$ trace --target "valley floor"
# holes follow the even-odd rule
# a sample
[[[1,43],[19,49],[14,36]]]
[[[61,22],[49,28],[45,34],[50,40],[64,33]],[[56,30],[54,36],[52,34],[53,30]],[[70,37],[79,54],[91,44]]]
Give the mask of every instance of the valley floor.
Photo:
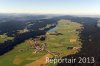
[[[37,41],[41,44],[46,43],[47,45],[46,51],[41,51],[37,53],[33,53],[36,51],[33,49],[29,48],[30,45],[34,43],[34,40],[33,42],[31,37],[30,39],[22,43],[17,46],[11,51],[2,56],[0,56],[0,66],[31,66],[38,65],[36,66],[42,65],[51,66],[55,66],[55,64],[45,63],[45,58],[46,56],[54,58],[55,56],[57,57],[61,57],[66,56],[68,55],[77,53],[80,49],[81,48],[81,44],[79,40],[79,35],[78,37],[79,31],[77,30],[79,30],[83,27],[81,27],[82,25],[78,23],[74,22],[72,22],[69,20],[60,20],[57,25],[56,28],[57,29],[53,32],[47,32],[46,35],[46,40],[44,41],[40,41],[37,37]],[[37,62],[40,62],[40,64],[37,64]],[[39,61],[44,61],[42,62]]]

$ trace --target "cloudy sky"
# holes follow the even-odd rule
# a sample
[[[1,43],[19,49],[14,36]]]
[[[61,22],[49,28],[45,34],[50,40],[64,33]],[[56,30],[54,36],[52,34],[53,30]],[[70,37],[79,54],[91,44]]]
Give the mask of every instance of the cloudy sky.
[[[43,14],[66,14],[70,15],[68,14],[73,15],[100,15],[100,0],[0,0],[0,13],[28,13]]]

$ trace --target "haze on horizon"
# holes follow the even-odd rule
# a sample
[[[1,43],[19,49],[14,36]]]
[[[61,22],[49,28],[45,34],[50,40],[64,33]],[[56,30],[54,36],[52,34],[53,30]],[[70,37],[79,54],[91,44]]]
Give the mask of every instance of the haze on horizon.
[[[100,15],[100,0],[0,0],[0,13],[26,13],[41,14],[61,14],[76,15]]]

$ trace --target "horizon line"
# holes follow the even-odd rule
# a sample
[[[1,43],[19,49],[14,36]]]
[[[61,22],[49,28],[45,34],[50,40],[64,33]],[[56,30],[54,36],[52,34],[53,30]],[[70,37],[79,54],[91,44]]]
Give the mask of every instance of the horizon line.
[[[100,16],[100,14],[96,15],[98,14],[67,14],[61,13],[63,14],[59,13],[28,13],[16,12],[0,12],[0,14],[34,14],[38,15],[36,14],[40,15],[38,14],[43,15],[73,15],[86,16]]]

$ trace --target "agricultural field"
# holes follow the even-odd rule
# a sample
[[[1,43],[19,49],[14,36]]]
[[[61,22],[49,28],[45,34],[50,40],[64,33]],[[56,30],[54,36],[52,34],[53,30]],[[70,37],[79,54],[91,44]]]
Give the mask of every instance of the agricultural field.
[[[5,34],[1,35],[0,36],[0,43],[3,43],[5,41],[14,39],[12,38],[14,37],[9,37]]]
[[[81,25],[77,23],[69,21],[70,20],[60,20],[58,23],[57,27],[56,25],[56,29],[57,30],[53,31],[58,33],[53,35],[51,34],[52,35],[48,34],[47,33],[46,43],[48,44],[48,48],[49,50],[57,52],[57,51],[61,51],[61,53],[65,53],[62,55],[71,54],[69,53],[73,50],[67,50],[68,47],[76,47],[81,46],[81,43],[78,41],[79,39],[78,33],[80,32],[76,31],[76,30],[81,28]]]
[[[52,32],[47,33],[47,37],[46,42],[48,45],[48,50],[59,53],[60,55],[60,57],[66,56],[72,54],[74,54],[78,52],[76,49],[67,49],[70,47],[81,47],[81,42],[79,40],[79,35],[78,37],[79,32],[75,30],[80,29],[81,29],[81,26],[83,26],[75,22],[71,22],[70,20],[60,20],[58,23],[58,24],[55,29],[57,30],[55,30],[57,34],[58,32],[58,35],[54,34],[56,35],[49,34],[52,33]],[[48,66],[55,66],[57,65],[50,63],[52,64],[48,64]]]
[[[57,26],[54,28],[56,29],[51,32],[48,31],[46,34],[46,38],[45,41],[40,41],[39,38],[35,38],[41,46],[44,43],[48,44],[47,45],[46,49],[44,51],[40,51],[36,53],[35,54],[35,49],[29,47],[33,45],[34,45],[34,41],[32,39],[34,38],[31,38],[20,44],[15,47],[14,48],[14,49],[7,53],[1,56],[0,57],[0,66],[35,66],[35,65],[39,66],[43,65],[48,66],[54,66],[57,64],[53,64],[47,63],[45,62],[46,58],[47,57],[51,58],[60,57],[66,56],[68,55],[77,53],[79,51],[76,49],[72,49],[75,47],[75,48],[80,47],[81,47],[81,42],[80,44],[78,33],[79,35],[79,31],[77,31],[77,29],[81,29],[81,27],[82,25],[78,23],[74,22],[72,22],[69,20],[65,20],[61,19],[63,20],[59,20]],[[67,49],[69,48],[73,48],[71,49]],[[0,40],[2,40],[1,38]]]

